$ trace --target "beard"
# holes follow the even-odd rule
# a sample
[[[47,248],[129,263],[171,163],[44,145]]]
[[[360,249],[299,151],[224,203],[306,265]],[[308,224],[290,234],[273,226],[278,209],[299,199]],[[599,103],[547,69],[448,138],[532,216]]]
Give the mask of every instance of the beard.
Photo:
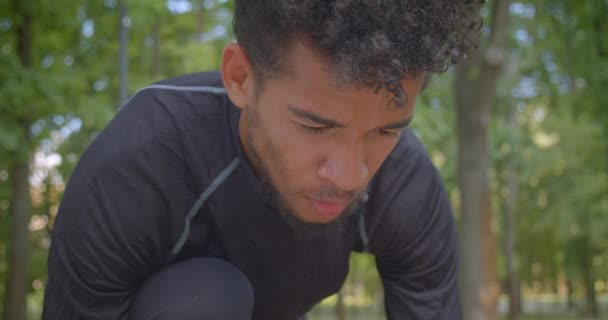
[[[318,237],[327,236],[345,230],[348,219],[362,208],[364,203],[364,198],[363,193],[359,193],[343,211],[338,215],[336,219],[326,223],[313,223],[304,221],[297,216],[287,200],[287,196],[282,193],[276,188],[269,175],[263,173],[260,177],[263,191],[267,199],[270,199],[270,205],[283,219],[292,230],[296,236],[302,239],[312,239]]]
[[[292,230],[295,236],[300,239],[307,240],[330,235],[335,234],[345,229],[348,220],[363,207],[367,194],[362,191],[357,192],[353,194],[351,202],[333,221],[326,223],[313,223],[304,221],[298,217],[293,208],[289,203],[288,198],[291,195],[297,195],[297,193],[292,193],[288,194],[281,192],[272,179],[269,168],[260,155],[253,141],[257,131],[260,135],[257,138],[272,141],[261,134],[261,128],[257,127],[257,122],[254,115],[250,115],[249,119],[248,137],[243,141],[249,151],[250,162],[260,181],[265,198],[270,200],[269,205],[278,213]],[[333,195],[345,193],[331,186],[326,186],[314,193],[329,198]],[[272,144],[269,143],[265,145],[268,148],[269,158],[280,159],[278,152],[276,152]],[[277,167],[284,168],[282,164],[278,162]]]

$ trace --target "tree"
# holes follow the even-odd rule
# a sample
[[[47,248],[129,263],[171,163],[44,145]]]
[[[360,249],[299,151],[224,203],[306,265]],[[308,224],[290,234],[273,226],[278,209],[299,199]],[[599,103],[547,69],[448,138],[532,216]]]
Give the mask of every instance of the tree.
[[[2,88],[0,92],[0,126],[1,130],[0,149],[1,170],[7,174],[5,179],[10,181],[7,204],[11,226],[9,230],[10,237],[6,241],[8,249],[7,262],[7,272],[3,297],[4,319],[26,319],[26,296],[31,289],[31,280],[30,254],[35,253],[37,263],[46,253],[39,255],[39,247],[32,245],[33,238],[29,228],[32,216],[32,175],[36,172],[32,170],[38,147],[58,127],[53,120],[57,113],[61,113],[75,101],[72,90],[81,86],[78,72],[74,72],[74,56],[68,53],[73,47],[70,43],[73,20],[59,19],[59,14],[74,13],[75,6],[62,2],[41,2],[34,5],[21,1],[12,1],[0,17],[3,27],[0,33],[0,39],[3,44],[3,50],[0,54],[1,73],[0,84]],[[55,64],[55,57],[61,57],[61,61]]]
[[[507,161],[507,195],[502,209],[504,213],[504,252],[506,264],[508,285],[507,286],[509,298],[509,318],[512,320],[518,320],[521,312],[521,298],[519,276],[516,266],[515,258],[516,234],[515,229],[518,192],[518,171],[516,165],[515,152],[511,152]],[[516,122],[517,114],[517,106],[511,106],[508,119],[508,126],[511,138],[509,141],[512,151],[517,148],[514,137],[517,126]]]
[[[485,40],[486,42],[479,53],[472,56],[469,62],[457,68],[455,82],[455,102],[456,106],[459,148],[458,153],[458,183],[460,191],[462,255],[461,282],[464,319],[496,319],[496,304],[500,291],[497,279],[495,241],[492,229],[492,220],[488,174],[490,166],[488,151],[488,126],[490,119],[490,112],[495,96],[499,74],[507,56],[506,45],[508,34],[509,0],[496,0],[493,4],[490,30]]]
[[[601,269],[594,262],[606,249],[605,239],[608,234],[602,219],[608,211],[605,196],[608,192],[608,136],[608,113],[604,107],[608,101],[603,91],[608,82],[608,41],[601,35],[608,30],[608,24],[604,18],[607,7],[605,1],[571,2],[562,0],[547,2],[525,2],[526,6],[532,9],[527,11],[545,13],[520,25],[535,48],[533,60],[524,76],[537,82],[535,90],[539,92],[535,100],[547,115],[541,137],[550,137],[555,146],[546,150],[551,155],[546,162],[553,164],[539,179],[543,194],[553,218],[552,223],[548,223],[557,235],[555,242],[564,258],[559,260],[559,270],[567,279],[570,297],[577,284],[584,288],[586,300],[586,313],[593,316],[598,314],[596,299],[595,282]]]
[[[17,150],[8,171],[10,176],[12,193],[10,202],[11,206],[12,230],[10,241],[8,260],[9,261],[7,281],[6,285],[5,316],[7,320],[25,319],[25,301],[27,289],[27,275],[29,244],[27,227],[29,220],[31,205],[29,195],[29,153],[25,150]],[[16,43],[19,66],[24,72],[28,72],[32,65],[32,15],[22,2],[14,0],[13,5],[19,19],[15,28],[17,37]],[[29,144],[30,137],[29,128],[34,120],[24,114],[16,119],[16,129],[20,131],[21,138],[25,144]]]
[[[41,300],[46,268],[45,264],[50,232],[63,187],[82,152],[113,116],[118,105],[116,99],[120,94],[120,73],[116,63],[119,49],[118,37],[120,12],[116,1],[94,1],[42,0],[34,4],[17,0],[0,2],[0,130],[0,282],[5,283],[0,289],[0,299],[7,319],[25,319],[26,295]],[[231,16],[227,13],[232,5],[232,1],[203,1],[209,17],[198,23],[192,10],[170,9],[167,1],[128,0],[132,23],[126,56],[132,74],[127,92],[131,93],[159,78],[218,67],[222,44],[230,33]],[[39,167],[38,158],[50,157],[59,160],[51,167]],[[165,40],[162,50],[156,45],[154,50],[148,40],[150,36]],[[201,37],[194,37],[198,24],[209,30]],[[164,64],[157,68],[159,59]]]

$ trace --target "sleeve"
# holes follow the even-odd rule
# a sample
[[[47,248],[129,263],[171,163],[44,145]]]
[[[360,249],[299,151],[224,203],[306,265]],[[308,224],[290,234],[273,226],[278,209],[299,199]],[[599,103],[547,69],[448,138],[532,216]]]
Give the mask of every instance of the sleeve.
[[[375,255],[377,268],[384,286],[386,315],[389,320],[408,319],[458,320],[462,318],[457,280],[458,276],[458,243],[455,225],[444,187],[439,174],[430,161],[424,156],[413,162],[405,170],[393,172],[375,192],[382,195],[382,203],[375,206],[381,217],[374,226],[369,246],[371,252]]]
[[[97,319],[126,319],[134,293],[143,280],[165,266],[172,248],[184,227],[187,210],[196,200],[188,181],[193,180],[180,157],[179,142],[171,140],[174,135],[171,125],[149,104],[135,98],[132,103],[149,108],[147,113],[138,112],[139,107],[130,107],[123,110],[97,138],[84,154],[71,177],[66,189],[55,221],[48,261],[48,274],[42,318],[46,320]]]

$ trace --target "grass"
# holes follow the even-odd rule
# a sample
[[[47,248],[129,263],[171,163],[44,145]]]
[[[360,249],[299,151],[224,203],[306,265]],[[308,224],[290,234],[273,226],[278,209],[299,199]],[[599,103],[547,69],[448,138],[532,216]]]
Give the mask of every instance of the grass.
[[[357,308],[349,307],[347,310],[347,320],[386,320],[383,311],[377,308]],[[598,318],[592,318],[574,315],[542,315],[528,314],[520,318],[520,320],[608,320],[608,314]],[[323,305],[319,305],[312,310],[308,315],[307,320],[337,320],[335,312],[334,306]],[[508,316],[503,316],[500,320],[508,320]]]
[[[598,296],[598,300],[601,316],[597,318],[586,317],[567,310],[564,301],[556,300],[555,297],[535,297],[532,299],[525,300],[523,306],[527,313],[520,318],[520,320],[608,320],[608,295],[604,295]],[[346,305],[347,320],[385,320],[385,318],[382,300],[368,300],[362,301],[345,300]],[[335,306],[336,300],[334,296],[328,298],[316,306],[309,312],[307,320],[337,320]],[[500,302],[498,310],[505,312],[509,308],[505,301]],[[504,320],[509,320],[508,316],[504,315],[499,319]]]
[[[580,316],[570,316],[540,315],[526,315],[519,319],[522,320],[608,320],[608,317],[592,318],[588,318]],[[383,316],[378,315],[371,317],[368,315],[361,315],[355,316],[349,315],[347,319],[350,320],[386,320]],[[336,316],[328,315],[310,315],[306,320],[335,320],[338,318]],[[508,317],[503,317],[502,320],[508,320]]]

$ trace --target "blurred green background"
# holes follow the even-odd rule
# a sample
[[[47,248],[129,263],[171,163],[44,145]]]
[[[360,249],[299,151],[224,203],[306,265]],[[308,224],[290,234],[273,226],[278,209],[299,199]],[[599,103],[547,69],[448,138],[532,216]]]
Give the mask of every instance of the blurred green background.
[[[608,0],[542,0],[530,1],[489,0],[479,9],[485,21],[480,31],[480,50],[472,55],[469,63],[434,79],[420,98],[412,127],[424,143],[445,180],[460,229],[462,253],[462,291],[465,319],[608,319]],[[122,102],[143,86],[166,77],[218,68],[224,43],[234,40],[231,25],[233,3],[229,0],[38,0],[0,0],[0,284],[0,317],[8,320],[40,318],[46,275],[46,258],[54,219],[66,181],[84,149],[113,116]],[[382,288],[371,256],[353,255],[349,278],[339,294],[331,297],[313,309],[308,319],[383,319]]]

